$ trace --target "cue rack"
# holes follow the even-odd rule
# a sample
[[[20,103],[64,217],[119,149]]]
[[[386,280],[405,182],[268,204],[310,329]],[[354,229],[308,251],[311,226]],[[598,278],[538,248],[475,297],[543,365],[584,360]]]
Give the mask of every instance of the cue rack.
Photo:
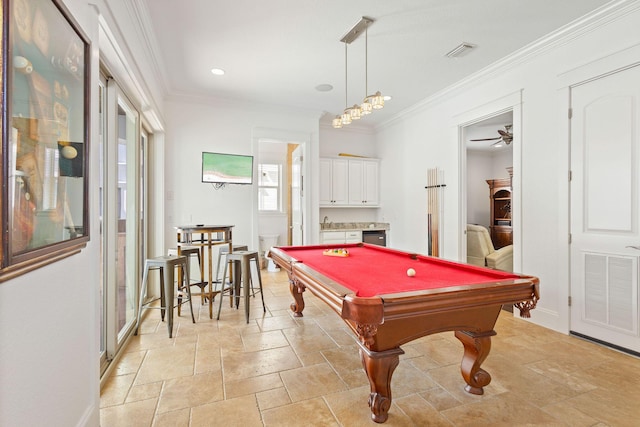
[[[427,170],[427,201],[427,218],[428,240],[428,255],[438,257],[440,253],[440,237],[442,230],[442,223],[444,203],[443,202],[445,184],[444,183],[444,171],[437,168]]]

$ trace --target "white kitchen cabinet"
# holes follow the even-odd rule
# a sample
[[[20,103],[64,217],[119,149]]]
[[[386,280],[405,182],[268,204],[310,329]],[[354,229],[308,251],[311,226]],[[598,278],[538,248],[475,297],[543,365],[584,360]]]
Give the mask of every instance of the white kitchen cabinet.
[[[320,183],[319,202],[321,207],[379,207],[379,159],[344,159],[320,158]]]
[[[351,231],[345,231],[345,243],[358,243],[362,242],[362,231],[360,230],[353,230]]]
[[[375,159],[351,159],[349,162],[349,188],[348,193],[350,206],[375,207],[379,206],[379,161]]]
[[[326,244],[337,244],[354,243],[358,243],[362,242],[362,230],[350,230],[348,231],[325,231],[321,232],[321,243]]]
[[[349,164],[347,159],[340,159],[320,158],[320,181],[319,204],[324,207],[333,206],[346,206],[348,203],[348,170]]]

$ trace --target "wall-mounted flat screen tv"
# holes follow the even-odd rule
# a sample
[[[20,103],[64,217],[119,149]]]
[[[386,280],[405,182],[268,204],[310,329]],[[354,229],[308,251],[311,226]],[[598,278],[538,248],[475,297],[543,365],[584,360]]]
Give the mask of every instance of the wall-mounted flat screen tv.
[[[202,183],[228,184],[252,184],[253,172],[253,156],[221,153],[202,152]]]

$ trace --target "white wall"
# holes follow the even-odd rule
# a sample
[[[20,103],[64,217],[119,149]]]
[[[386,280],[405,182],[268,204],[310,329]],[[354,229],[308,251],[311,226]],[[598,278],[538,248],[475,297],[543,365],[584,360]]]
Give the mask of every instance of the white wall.
[[[377,147],[373,130],[365,127],[352,124],[339,129],[335,129],[330,126],[320,126],[320,157],[337,157],[342,153],[374,158],[378,158],[377,151]],[[374,222],[381,221],[381,213],[379,208],[361,208],[321,208],[319,212],[319,219],[321,223],[325,215],[330,222]]]
[[[446,183],[443,254],[445,258],[458,259],[461,228],[459,201],[459,149],[457,124],[455,118],[505,96],[522,91],[521,139],[513,142],[521,144],[521,171],[514,171],[522,187],[521,241],[522,257],[522,272],[540,277],[541,283],[541,300],[532,314],[533,321],[561,331],[568,331],[567,297],[568,293],[568,202],[569,198],[567,181],[568,167],[567,107],[566,86],[578,81],[566,81],[565,73],[594,60],[609,61],[607,56],[640,43],[638,2],[632,2],[628,15],[612,20],[593,21],[586,32],[577,32],[533,55],[524,54],[493,68],[481,78],[469,79],[468,84],[461,84],[446,94],[424,102],[402,118],[390,122],[379,130],[377,137],[378,153],[384,160],[382,167],[382,190],[383,212],[391,222],[396,247],[426,253],[426,200],[424,188],[426,170],[435,166],[444,170]],[[611,61],[610,69],[621,66],[615,61]],[[406,191],[397,191],[400,186]]]
[[[490,225],[490,210],[489,189],[486,181],[492,174],[492,169],[493,157],[491,153],[480,151],[471,151],[467,150],[467,157],[467,223],[482,225],[488,228]]]
[[[313,168],[317,162],[318,154],[317,139],[319,114],[314,112],[304,113],[266,109],[262,111],[233,105],[222,105],[214,102],[202,103],[186,100],[172,100],[165,105],[167,113],[167,126],[165,159],[165,248],[175,247],[175,226],[199,223],[233,225],[233,242],[247,244],[253,251],[258,249],[258,225],[253,219],[257,211],[257,184],[251,185],[232,185],[216,190],[212,185],[201,183],[201,152],[212,151],[254,155],[253,138],[257,128],[262,134],[267,129],[274,129],[274,134],[284,131],[301,133],[307,136],[310,153],[308,167]],[[315,209],[309,212],[310,220],[317,223],[317,195]],[[310,185],[307,191],[308,197],[313,198],[314,189]]]
[[[486,181],[492,179],[510,178],[506,168],[511,167],[513,163],[512,156],[512,150],[502,150],[498,152],[492,152],[473,150],[467,150],[467,166],[466,170],[467,178],[467,223],[483,225],[488,228],[490,225],[490,208],[489,187]]]
[[[320,139],[321,143],[319,149],[320,157],[337,157],[341,153],[349,154],[367,157],[377,158],[377,147],[373,130],[362,126],[352,125],[337,129],[327,125],[320,126]]]
[[[99,425],[99,336],[98,331],[99,235],[97,190],[90,193],[90,240],[81,253],[0,284],[0,426],[29,426],[46,424],[52,426]],[[66,4],[89,38],[96,42],[98,29],[96,11],[77,0]],[[90,144],[90,181],[92,189],[98,187],[97,144]],[[97,100],[97,60],[92,62],[92,96]],[[97,103],[92,103],[92,138],[96,137]],[[92,46],[97,54],[97,42]]]
[[[91,91],[89,173],[90,186],[89,195],[90,241],[80,253],[11,280],[0,284],[0,398],[0,426],[26,426],[43,425],[58,427],[99,425],[100,382],[99,351],[100,325],[99,313],[100,253],[99,189],[98,92],[100,50],[104,49],[102,58],[112,66],[113,75],[125,89],[135,105],[152,117],[156,126],[162,111],[158,101],[159,84],[149,63],[145,61],[149,54],[148,46],[139,38],[140,23],[130,18],[131,5],[124,1],[98,0],[62,0],[91,42]],[[100,22],[110,28],[109,34],[119,46],[116,52],[104,38],[100,38]]]

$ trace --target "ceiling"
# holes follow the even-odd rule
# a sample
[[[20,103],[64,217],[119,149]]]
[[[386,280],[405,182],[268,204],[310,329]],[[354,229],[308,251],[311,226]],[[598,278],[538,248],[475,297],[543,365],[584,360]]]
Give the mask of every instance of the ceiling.
[[[151,41],[155,48],[167,96],[216,99],[235,104],[248,104],[319,113],[327,123],[347,105],[359,104],[365,95],[365,36],[348,45],[348,100],[345,104],[345,45],[339,41],[364,15],[374,19],[368,30],[368,94],[378,91],[393,97],[384,107],[358,122],[358,126],[375,126],[424,99],[605,4],[608,0],[449,0],[297,0],[226,0],[142,0],[152,23]],[[478,46],[463,57],[449,58],[444,55],[464,41]],[[216,76],[209,71],[215,67],[225,69],[226,75]],[[321,84],[333,85],[333,90],[326,92],[315,90]]]
[[[502,143],[496,144],[497,140],[485,141],[472,141],[477,139],[496,138],[500,136],[498,130],[505,130],[505,126],[513,124],[513,113],[510,111],[495,116],[469,126],[465,127],[465,135],[466,149],[474,151],[481,151],[493,153],[502,153],[506,151],[512,151],[513,147],[513,143],[507,144]]]

